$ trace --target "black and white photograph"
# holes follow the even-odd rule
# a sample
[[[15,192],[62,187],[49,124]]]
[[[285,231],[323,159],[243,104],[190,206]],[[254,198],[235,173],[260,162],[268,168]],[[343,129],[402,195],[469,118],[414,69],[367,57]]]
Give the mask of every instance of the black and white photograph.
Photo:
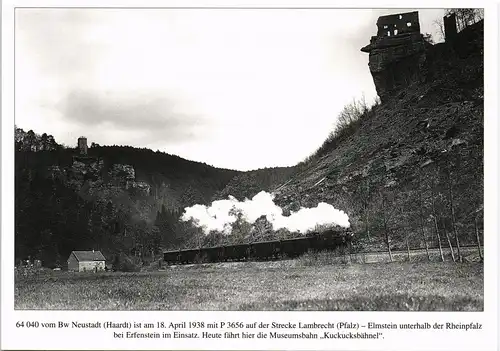
[[[484,217],[484,49],[484,8],[385,9],[305,8],[49,8],[16,8],[14,16],[15,111],[14,120],[14,310],[145,311],[485,311],[484,260],[497,249],[489,247]]]

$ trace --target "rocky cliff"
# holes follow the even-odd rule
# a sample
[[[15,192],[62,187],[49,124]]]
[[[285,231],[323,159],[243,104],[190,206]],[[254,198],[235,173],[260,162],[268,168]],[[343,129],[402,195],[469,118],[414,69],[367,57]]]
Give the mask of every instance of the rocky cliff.
[[[458,34],[454,42],[433,45],[425,49],[425,70],[417,72],[418,79],[410,80],[408,84],[388,87],[384,75],[399,72],[390,70],[393,60],[407,58],[404,49],[398,54],[398,45],[382,47],[386,39],[376,38],[370,52],[370,65],[378,91],[382,94],[391,93],[390,97],[361,117],[360,124],[345,138],[320,155],[312,157],[277,188],[275,201],[288,212],[297,210],[301,207],[314,207],[320,202],[327,202],[348,213],[359,244],[366,249],[377,249],[415,247],[446,245],[474,244],[482,231],[483,182],[483,78],[482,21]],[[422,42],[412,42],[418,35],[410,33],[406,40],[407,53],[421,55]],[[419,59],[413,68],[419,71]],[[387,24],[381,21],[381,29]]]
[[[426,61],[426,49],[428,48],[420,31],[418,12],[407,13],[385,16],[380,17],[377,22],[377,35],[371,37],[370,44],[362,48],[361,51],[369,53],[369,68],[373,78],[377,92],[382,102],[386,101],[397,92],[416,81],[420,81],[425,77]]]

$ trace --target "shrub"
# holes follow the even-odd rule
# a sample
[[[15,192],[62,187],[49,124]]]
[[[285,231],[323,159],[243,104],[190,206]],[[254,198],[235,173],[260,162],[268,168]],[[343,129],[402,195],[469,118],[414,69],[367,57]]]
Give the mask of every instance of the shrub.
[[[377,97],[371,107],[369,107],[363,95],[359,101],[354,100],[345,106],[340,113],[337,119],[335,127],[330,133],[322,145],[311,155],[298,165],[300,170],[300,166],[305,164],[312,160],[321,156],[334,149],[347,138],[355,133],[359,128],[364,120],[371,116],[378,105],[380,105],[380,99]]]
[[[113,270],[117,271],[126,272],[139,272],[141,269],[141,265],[133,261],[134,260],[123,253],[119,253],[121,254],[116,255],[114,260],[113,263]]]

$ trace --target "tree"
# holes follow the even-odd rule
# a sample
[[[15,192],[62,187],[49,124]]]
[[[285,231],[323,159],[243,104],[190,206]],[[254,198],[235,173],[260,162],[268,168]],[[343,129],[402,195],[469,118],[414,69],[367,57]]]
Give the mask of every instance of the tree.
[[[455,238],[457,249],[458,259],[461,263],[462,261],[462,257],[460,247],[460,243],[458,234],[456,221],[455,214],[454,198],[453,193],[453,185],[452,181],[451,170],[449,169],[447,170],[448,184],[449,203],[450,205],[450,212],[452,223],[452,228]]]
[[[455,8],[451,9],[445,9],[444,14],[446,16],[455,15],[456,20],[457,32],[461,31],[467,27],[483,19],[484,19],[484,9],[480,8]],[[442,17],[433,21],[434,26],[438,29],[438,33],[443,41],[445,40],[445,36],[444,21]]]
[[[401,219],[403,222],[403,228],[405,235],[405,241],[407,252],[407,260],[409,261],[411,260],[410,251],[410,246],[409,242],[410,230],[404,224],[405,219],[406,215],[404,208],[404,206],[400,206],[399,211],[400,209],[400,213]]]
[[[394,262],[391,247],[391,237],[389,223],[389,214],[388,203],[386,195],[383,191],[380,191],[381,202],[381,206],[383,225],[383,229],[385,238],[385,242],[389,256],[391,262]]]
[[[445,36],[444,23],[442,18],[440,18],[433,21],[433,24],[437,29],[439,36],[439,40],[441,41],[445,41]]]
[[[372,199],[372,190],[371,181],[370,177],[366,177],[361,183],[358,188],[354,191],[353,201],[358,204],[359,212],[360,222],[361,220],[366,239],[370,242],[371,240],[371,226],[370,221],[371,219],[370,206]],[[350,224],[355,225],[355,222]],[[353,221],[356,218],[352,218]]]
[[[475,23],[483,19],[484,17],[484,9],[480,8],[454,8],[450,9],[445,9],[445,16],[452,15],[456,15],[457,30],[458,32]]]
[[[419,216],[419,225],[421,232],[422,238],[424,241],[427,256],[429,261],[430,261],[430,257],[428,241],[424,226],[424,208],[422,184],[422,177],[420,171],[418,174],[418,179],[417,188],[418,194]]]
[[[24,149],[28,151],[32,151],[34,152],[38,151],[37,135],[32,131],[34,130],[29,130],[27,133],[25,138],[24,139]]]
[[[246,241],[252,241],[252,225],[244,219],[241,211],[234,209],[233,208],[230,212],[231,215],[235,215],[237,219],[231,226],[231,232],[228,239],[231,244],[242,243]]]
[[[446,16],[455,15],[456,17],[457,32],[461,31],[467,27],[483,19],[484,19],[484,9],[480,8],[466,8],[464,9],[445,9],[444,14]],[[444,21],[442,17],[433,21],[433,25],[437,28],[441,41],[445,40],[445,36]]]
[[[359,101],[354,100],[350,103],[344,106],[337,119],[336,129],[339,130],[345,128],[360,119],[369,109],[365,99],[364,94]]]
[[[479,214],[477,212],[474,216],[474,225],[476,237],[478,249],[479,256],[482,261],[483,259],[483,255],[481,247],[481,243],[479,233],[478,218]]]

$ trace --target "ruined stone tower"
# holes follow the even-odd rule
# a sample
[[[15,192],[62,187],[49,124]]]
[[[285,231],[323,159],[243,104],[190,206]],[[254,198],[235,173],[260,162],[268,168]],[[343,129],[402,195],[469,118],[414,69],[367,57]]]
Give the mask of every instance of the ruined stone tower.
[[[422,79],[425,66],[426,55],[425,50],[425,43],[423,36],[420,32],[420,28],[418,12],[413,12],[383,16],[379,17],[377,23],[377,35],[371,37],[370,44],[362,48],[361,51],[369,53],[369,68],[373,78],[377,92],[382,102],[386,101],[398,91],[411,83]]]
[[[85,156],[87,155],[87,138],[83,136],[82,136],[78,138],[78,146],[80,154],[80,155]]]

